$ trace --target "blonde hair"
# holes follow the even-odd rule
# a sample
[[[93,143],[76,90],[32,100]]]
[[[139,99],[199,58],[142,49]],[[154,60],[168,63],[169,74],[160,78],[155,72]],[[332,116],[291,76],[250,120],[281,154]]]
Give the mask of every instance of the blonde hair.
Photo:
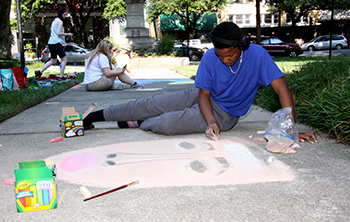
[[[111,70],[112,68],[112,61],[110,53],[113,47],[113,44],[107,40],[102,40],[92,52],[88,54],[86,60],[90,59],[87,67],[89,67],[93,59],[97,56],[102,53],[103,54],[107,56],[109,61],[110,67]]]

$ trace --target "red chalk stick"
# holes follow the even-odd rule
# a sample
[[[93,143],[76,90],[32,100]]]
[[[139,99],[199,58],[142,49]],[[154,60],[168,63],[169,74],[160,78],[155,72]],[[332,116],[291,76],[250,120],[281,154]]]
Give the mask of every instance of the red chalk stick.
[[[5,179],[4,182],[4,184],[9,185],[15,185],[15,179]]]
[[[58,138],[54,138],[50,141],[53,143],[58,142],[63,140],[63,137],[56,137]]]

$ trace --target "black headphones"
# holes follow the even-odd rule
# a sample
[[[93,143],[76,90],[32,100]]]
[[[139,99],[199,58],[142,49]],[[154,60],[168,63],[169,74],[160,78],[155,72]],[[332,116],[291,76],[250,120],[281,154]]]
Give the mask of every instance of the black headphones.
[[[240,50],[245,50],[249,48],[250,42],[249,38],[247,36],[243,36],[243,34],[241,38],[238,42],[238,40],[228,40],[217,37],[212,34],[212,32],[210,32],[210,38],[214,41],[228,45],[236,47],[238,46]]]

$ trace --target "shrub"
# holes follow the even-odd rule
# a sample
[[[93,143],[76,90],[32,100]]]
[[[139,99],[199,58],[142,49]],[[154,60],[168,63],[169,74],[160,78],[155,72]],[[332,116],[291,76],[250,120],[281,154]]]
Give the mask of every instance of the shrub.
[[[14,67],[21,66],[21,65],[20,61],[16,60],[15,60],[9,59],[11,60],[0,60],[0,69],[2,69]]]
[[[159,42],[158,50],[160,54],[164,55],[168,55],[172,53],[173,51],[174,43],[174,39],[171,35],[167,34],[165,34],[161,39],[160,44]]]
[[[32,44],[31,43],[27,43],[25,46],[27,50],[28,48],[28,50],[32,49]]]
[[[339,141],[350,145],[350,72],[349,68],[350,64],[350,57],[343,57],[330,60],[313,62],[303,65],[300,70],[294,71],[285,75],[286,80],[293,95],[296,112],[296,119],[300,122],[316,128],[320,131],[327,133]],[[274,91],[265,87],[260,87],[255,102],[256,104],[273,112],[277,111],[280,107],[278,97]]]

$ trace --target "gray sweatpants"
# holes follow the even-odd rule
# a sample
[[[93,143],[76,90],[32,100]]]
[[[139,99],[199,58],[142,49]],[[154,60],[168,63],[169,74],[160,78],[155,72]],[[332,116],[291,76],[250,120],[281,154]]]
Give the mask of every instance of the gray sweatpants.
[[[204,133],[208,125],[199,108],[198,99],[199,88],[195,87],[172,93],[144,98],[139,99],[125,103],[112,106],[103,110],[103,114],[106,121],[129,121],[144,120],[140,126],[141,130],[150,130],[155,133],[170,135],[197,133]],[[231,129],[239,119],[232,116],[222,110],[215,102],[211,100],[214,115],[223,131]]]

